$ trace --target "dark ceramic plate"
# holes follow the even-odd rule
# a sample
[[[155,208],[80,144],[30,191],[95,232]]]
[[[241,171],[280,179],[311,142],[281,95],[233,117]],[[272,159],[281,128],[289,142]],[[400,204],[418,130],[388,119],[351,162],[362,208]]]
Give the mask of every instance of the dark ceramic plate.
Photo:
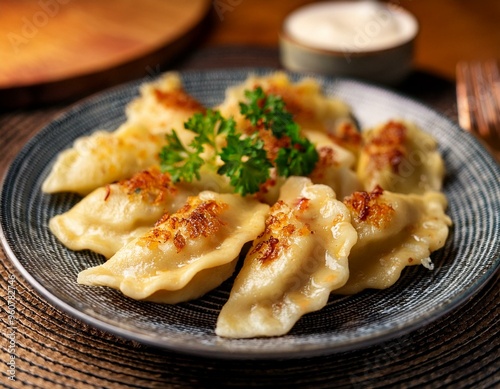
[[[78,201],[79,197],[71,194],[45,195],[40,192],[41,183],[47,175],[57,154],[70,146],[77,137],[91,133],[97,128],[114,129],[125,120],[124,107],[137,93],[139,81],[100,94],[77,105],[42,130],[26,145],[10,167],[2,188],[0,217],[2,242],[8,256],[23,275],[47,300],[68,313],[94,326],[117,335],[167,349],[209,356],[233,358],[263,358],[296,357],[331,353],[359,348],[399,336],[425,325],[466,301],[494,274],[499,265],[500,197],[500,175],[498,166],[477,141],[452,122],[420,103],[377,87],[350,80],[320,78],[327,94],[338,96],[349,103],[362,126],[371,126],[391,118],[402,118],[414,121],[437,139],[446,164],[447,174],[444,189],[449,201],[448,212],[454,223],[445,247],[432,255],[435,268],[432,272],[421,266],[407,268],[396,286],[384,291],[369,290],[351,297],[332,297],[323,310],[303,316],[288,335],[280,337],[239,340],[224,339],[215,336],[214,329],[218,313],[228,296],[231,280],[199,300],[172,306],[134,301],[111,289],[81,286],[76,283],[77,274],[84,269],[101,263],[102,257],[89,252],[73,252],[63,247],[51,234],[47,226],[50,217],[65,211]],[[209,107],[222,101],[225,88],[246,79],[249,69],[182,73],[186,89]]]

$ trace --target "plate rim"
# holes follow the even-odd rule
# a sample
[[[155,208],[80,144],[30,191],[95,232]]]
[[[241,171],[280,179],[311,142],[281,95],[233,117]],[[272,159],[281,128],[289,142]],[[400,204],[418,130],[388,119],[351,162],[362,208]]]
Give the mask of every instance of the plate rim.
[[[500,256],[493,258],[494,264],[488,271],[467,288],[462,290],[451,300],[437,310],[420,316],[411,323],[388,328],[377,332],[377,336],[365,338],[350,339],[337,346],[323,346],[315,344],[313,348],[301,346],[293,352],[286,350],[260,350],[255,348],[243,351],[220,348],[199,344],[195,347],[191,344],[180,347],[176,345],[158,344],[158,340],[130,330],[110,324],[75,308],[49,291],[25,268],[8,243],[2,215],[0,215],[0,241],[6,256],[31,286],[48,302],[72,316],[92,326],[121,338],[132,340],[154,347],[198,356],[238,359],[273,359],[282,358],[289,359],[333,354],[366,348],[407,334],[441,318],[465,303],[476,294],[494,277],[500,266]],[[24,156],[51,127],[60,125],[67,118],[78,112],[85,111],[107,96],[133,89],[137,95],[139,85],[145,82],[155,80],[149,76],[122,84],[93,94],[68,106],[41,128],[25,143],[6,169],[1,181],[0,202],[4,204],[8,180],[13,173],[14,167],[22,161]],[[286,74],[300,77],[309,76],[317,78],[323,83],[327,81],[332,84],[338,82],[347,82],[388,94],[392,98],[401,98],[434,114],[459,131],[463,131],[458,124],[448,117],[430,106],[408,95],[371,83],[346,77],[331,77],[306,73],[285,71]],[[275,68],[241,67],[237,68],[218,68],[203,70],[174,70],[184,77],[195,74],[220,73],[242,74],[254,73],[258,74],[279,71]],[[471,136],[476,146],[495,163],[493,158],[476,139]],[[500,170],[497,163],[496,168],[497,174]]]

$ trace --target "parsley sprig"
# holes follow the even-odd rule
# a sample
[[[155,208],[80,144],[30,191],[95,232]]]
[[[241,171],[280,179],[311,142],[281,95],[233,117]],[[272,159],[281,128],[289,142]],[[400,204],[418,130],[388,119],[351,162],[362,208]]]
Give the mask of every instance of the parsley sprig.
[[[290,124],[296,124],[293,120],[293,116],[285,108],[285,103],[281,97],[273,95],[266,95],[260,86],[253,90],[246,90],[245,93],[248,103],[240,102],[240,111],[250,122],[255,127],[263,126],[267,129],[272,131],[273,135],[279,138],[285,135],[291,135],[288,133],[295,130]]]
[[[163,147],[160,153],[160,165],[163,172],[167,172],[171,175],[173,182],[181,181],[191,182],[195,179],[200,179],[199,169],[207,162],[201,156],[202,153],[212,151],[209,161],[213,164],[217,154],[217,136],[227,134],[234,125],[234,119],[226,119],[217,111],[207,110],[206,114],[196,113],[184,124],[185,128],[197,134],[196,136],[186,148],[182,143],[175,130],[166,135],[167,146]],[[205,150],[208,148],[212,150]]]
[[[254,127],[271,131],[274,137],[279,138],[286,137],[288,147],[280,147],[274,161],[270,161],[264,146],[264,141],[260,139],[257,132],[249,136],[237,133],[234,118],[224,118],[219,111],[207,110],[204,114],[200,113],[195,114],[185,123],[184,128],[197,134],[187,147],[182,144],[175,130],[165,136],[167,144],[160,152],[161,170],[170,174],[174,182],[182,180],[190,183],[195,179],[200,179],[200,169],[205,164],[212,167],[218,174],[228,176],[235,191],[243,196],[258,192],[261,186],[270,176],[270,169],[276,167],[278,175],[286,177],[293,175],[309,175],[319,159],[315,146],[306,138],[301,136],[299,126],[293,121],[293,117],[285,108],[285,104],[281,96],[266,95],[260,86],[252,91],[245,91],[246,102],[240,103],[240,111]],[[224,142],[225,146],[219,147]]]
[[[266,181],[270,176],[269,169],[273,167],[272,163],[268,160],[266,151],[264,149],[264,142],[256,136],[257,134],[244,138],[231,132],[227,137],[227,145],[222,151],[220,155],[221,159],[224,163],[218,170],[218,174],[230,176],[230,183],[235,189],[236,193],[243,195],[255,193],[260,190],[260,185]]]
[[[317,151],[313,144],[306,138],[300,135],[300,128],[296,122],[294,122],[292,114],[286,111],[284,102],[281,97],[273,95],[266,95],[260,86],[251,91],[245,91],[245,95],[249,102],[247,103],[240,103],[240,111],[250,122],[253,126],[262,126],[266,129],[271,131],[276,138],[288,137],[290,141],[290,146],[285,148],[280,148],[275,161],[274,160],[279,175],[286,177],[293,175],[298,176],[306,176],[310,174],[314,168],[319,158]]]
[[[162,171],[170,173],[173,182],[183,181],[192,182],[195,178],[199,180],[200,178],[199,170],[205,161],[200,156],[200,154],[203,150],[203,148],[195,147],[196,145],[191,144],[195,150],[192,151],[187,149],[180,140],[175,130],[170,134],[165,135],[168,146],[163,147],[160,153],[160,166]]]
[[[217,170],[217,174],[229,176],[231,185],[235,188],[235,192],[244,196],[258,191],[261,184],[269,178],[269,170],[272,166],[263,147],[263,141],[255,136],[245,138],[241,135],[236,134],[236,124],[233,118],[225,119],[219,111],[207,110],[205,114],[198,113],[193,115],[184,125],[186,129],[197,134],[188,147],[184,147],[175,130],[166,135],[167,145],[163,147],[160,153],[161,170],[170,173],[173,182],[183,181],[191,182],[195,179],[200,179],[200,169],[205,164]],[[226,146],[222,148],[218,146],[221,137],[225,138]],[[217,155],[225,163],[221,166],[217,166]],[[200,156],[204,152],[204,159]]]

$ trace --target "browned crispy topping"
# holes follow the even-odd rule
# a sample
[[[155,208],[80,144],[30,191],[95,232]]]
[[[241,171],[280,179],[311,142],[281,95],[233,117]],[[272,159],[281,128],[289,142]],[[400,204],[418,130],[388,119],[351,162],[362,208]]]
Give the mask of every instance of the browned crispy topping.
[[[182,234],[179,233],[181,232],[177,232],[174,237],[173,242],[174,240],[174,244],[177,250],[179,253],[186,244],[186,241]]]
[[[259,253],[258,257],[260,261],[264,263],[270,261],[278,256],[279,250],[278,244],[279,240],[271,235],[268,240],[261,241],[252,249],[251,254]]]
[[[371,167],[379,171],[389,165],[394,173],[398,173],[400,165],[406,153],[405,140],[406,142],[406,128],[402,123],[390,121],[365,145],[364,151],[369,155]]]
[[[330,147],[325,146],[318,149],[319,159],[309,177],[313,179],[322,180],[327,173],[328,169],[337,164],[335,157],[335,151]]]
[[[259,190],[258,192],[257,192],[253,195],[255,199],[261,202],[266,202],[265,197],[267,193],[271,190],[271,188],[275,187],[277,182],[277,172],[274,168],[270,170],[270,176],[265,182],[260,185]]]
[[[283,87],[276,85],[270,85],[266,92],[267,94],[271,94],[276,95],[281,97],[285,103],[286,110],[292,114],[294,118],[294,120],[298,122],[311,120],[314,116],[313,111],[302,103],[303,99],[300,92],[291,88],[287,87]]]
[[[263,124],[258,123],[256,128],[250,125],[245,129],[245,133],[248,135],[258,132],[259,137],[264,143],[264,148],[267,153],[269,161],[273,161],[276,159],[278,152],[280,148],[289,148],[291,143],[289,136],[282,136],[280,139],[274,136],[271,131],[266,130]]]
[[[164,107],[187,111],[198,112],[203,112],[205,109],[201,103],[181,89],[166,92],[158,89],[155,89],[154,91],[157,101],[161,103]]]
[[[352,195],[345,198],[344,202],[354,215],[357,222],[365,222],[380,228],[385,225],[391,220],[394,210],[390,204],[379,201],[380,196],[383,194],[383,189],[377,186],[371,193],[363,192],[354,192]]]
[[[360,147],[362,142],[362,138],[360,133],[355,127],[352,123],[346,122],[340,125],[336,130],[336,134],[330,133],[327,135],[337,144],[341,146],[350,150],[356,150]]]
[[[224,203],[222,204],[212,200],[201,203],[185,220],[185,225],[190,238],[196,238],[202,235],[205,237],[217,232],[225,223],[218,217],[222,211],[229,207]]]
[[[255,196],[259,199],[261,199],[262,196],[260,196],[268,193],[270,189],[276,185],[276,178],[272,178],[272,177],[268,179],[262,184],[261,184],[259,192],[257,192]]]
[[[297,203],[297,207],[300,212],[303,212],[309,208],[310,203],[310,199],[304,198],[300,198]]]
[[[148,247],[153,247],[172,239],[178,253],[186,246],[188,239],[195,239],[201,236],[207,237],[216,233],[226,223],[219,217],[229,206],[225,203],[221,203],[214,200],[202,201],[197,202],[197,198],[193,197],[188,200],[188,203],[173,215],[165,214],[156,224],[154,229],[142,239]]]
[[[169,213],[165,213],[158,221],[157,220],[154,226],[156,227],[164,223],[170,218],[170,214]]]
[[[270,214],[266,220],[266,227],[263,233],[259,235],[252,248],[249,255],[255,255],[258,261],[264,264],[268,264],[280,256],[289,246],[289,241],[293,234],[297,234],[301,236],[313,233],[307,225],[302,226],[297,232],[297,228],[293,223],[294,217],[289,208],[281,199],[271,208]],[[297,205],[300,210],[308,206],[309,199],[300,199]]]
[[[140,195],[145,200],[155,204],[160,203],[165,200],[165,196],[169,195],[173,195],[178,191],[173,185],[170,176],[167,174],[161,173],[157,167],[137,173],[129,179],[117,182],[128,195]],[[108,198],[109,194],[105,197],[105,201]]]

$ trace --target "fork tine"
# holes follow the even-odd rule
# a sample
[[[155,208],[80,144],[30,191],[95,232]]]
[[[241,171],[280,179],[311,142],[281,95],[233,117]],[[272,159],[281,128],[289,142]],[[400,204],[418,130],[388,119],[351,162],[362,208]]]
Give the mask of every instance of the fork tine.
[[[472,121],[470,103],[471,99],[470,92],[472,89],[470,85],[470,73],[468,67],[468,63],[462,61],[457,64],[456,71],[457,83],[456,87],[457,99],[457,104],[459,123],[461,127],[471,132],[474,127]]]
[[[492,60],[484,62],[484,71],[489,88],[490,94],[491,110],[489,114],[491,119],[491,131],[490,136],[491,142],[495,143],[496,147],[500,150],[500,78],[498,64],[496,60]]]
[[[457,103],[459,120],[459,124],[468,131],[475,134],[479,139],[496,157],[500,162],[500,71],[496,61],[493,60],[484,62],[470,62],[462,61],[458,63],[456,68],[457,84]]]
[[[490,121],[492,109],[491,103],[492,99],[489,95],[489,91],[482,64],[478,62],[474,62],[470,64],[471,82],[472,85],[474,98],[472,108],[476,118],[477,124],[476,132],[485,139],[490,139]]]

